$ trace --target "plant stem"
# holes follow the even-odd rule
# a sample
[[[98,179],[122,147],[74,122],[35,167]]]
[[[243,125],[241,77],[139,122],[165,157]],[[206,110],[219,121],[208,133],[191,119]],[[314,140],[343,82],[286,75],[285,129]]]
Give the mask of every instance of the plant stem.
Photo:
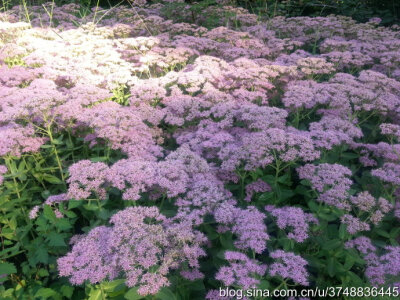
[[[47,133],[50,139],[51,144],[53,148],[54,152],[58,167],[60,172],[61,178],[65,186],[65,180],[63,172],[63,169],[61,163],[56,146],[54,142],[54,139],[52,134],[50,125],[48,125],[47,128]]]
[[[100,287],[101,291],[102,300],[106,300],[106,298],[102,284],[103,283],[100,283]]]

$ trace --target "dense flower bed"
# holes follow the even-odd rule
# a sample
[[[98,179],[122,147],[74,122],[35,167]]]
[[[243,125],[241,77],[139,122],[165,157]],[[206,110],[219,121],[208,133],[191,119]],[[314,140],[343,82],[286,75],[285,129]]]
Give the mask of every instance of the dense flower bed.
[[[157,299],[219,299],[219,288],[294,288],[336,286],[400,287],[400,80],[400,27],[382,28],[376,18],[362,25],[342,16],[260,19],[243,9],[227,6],[209,7],[196,15],[191,6],[177,2],[146,6],[143,0],[130,7],[121,6],[106,10],[96,8],[85,14],[78,5],[30,7],[29,13],[19,6],[0,15],[0,209],[1,213],[0,292],[10,299],[24,295],[46,298],[124,297],[131,300],[154,294]]]

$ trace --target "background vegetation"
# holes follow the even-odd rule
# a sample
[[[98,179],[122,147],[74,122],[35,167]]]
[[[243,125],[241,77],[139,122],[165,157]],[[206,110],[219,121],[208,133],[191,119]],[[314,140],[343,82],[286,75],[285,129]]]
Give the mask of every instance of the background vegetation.
[[[229,2],[246,8],[259,15],[272,16],[280,15],[287,16],[325,16],[331,14],[350,16],[356,20],[362,22],[368,21],[370,17],[378,17],[382,19],[382,25],[391,25],[400,21],[400,1],[396,0],[302,0],[228,0]],[[55,0],[54,2],[58,5],[70,3],[76,3],[85,6],[94,6],[99,5],[103,7],[110,7],[128,2],[127,0]],[[39,5],[50,1],[42,0],[1,0],[2,7],[9,7],[20,4],[33,5]],[[199,1],[187,0],[184,2],[207,2],[207,5],[212,5],[214,1]]]

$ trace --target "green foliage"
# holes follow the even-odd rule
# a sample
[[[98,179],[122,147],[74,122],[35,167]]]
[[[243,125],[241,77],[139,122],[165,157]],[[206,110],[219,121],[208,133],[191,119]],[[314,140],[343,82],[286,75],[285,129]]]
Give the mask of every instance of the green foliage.
[[[238,0],[237,3],[242,6],[259,15],[272,17],[273,16],[282,15],[290,17],[295,16],[324,16],[333,14],[349,16],[360,22],[364,22],[373,17],[381,17],[383,25],[388,25],[400,22],[400,2],[396,0],[366,0],[364,1],[354,0],[272,0]]]
[[[69,285],[65,279],[60,279],[56,267],[56,259],[67,252],[69,248],[68,243],[71,237],[75,234],[82,233],[92,226],[97,225],[100,219],[105,223],[113,212],[115,205],[121,205],[112,201],[104,203],[89,203],[84,206],[82,202],[70,200],[67,204],[44,205],[36,219],[29,219],[29,213],[35,205],[41,205],[49,195],[59,194],[66,191],[66,180],[68,166],[77,160],[102,158],[105,162],[121,158],[121,154],[111,151],[106,146],[89,148],[82,138],[75,138],[68,132],[59,132],[52,126],[43,129],[49,140],[41,149],[40,153],[26,154],[21,157],[6,157],[2,163],[6,165],[10,172],[5,178],[6,180],[0,188],[0,238],[1,242],[0,257],[0,274],[6,275],[0,278],[0,299],[83,299],[86,291],[82,288],[76,288]],[[63,218],[57,218],[56,209],[63,214]]]
[[[113,95],[112,100],[121,105],[127,106],[131,102],[129,101],[130,95],[128,86],[122,85],[120,86],[119,86],[112,91],[113,93]]]
[[[22,55],[17,55],[19,56],[10,57],[6,57],[4,60],[5,64],[10,68],[17,66],[26,66],[26,64],[23,59],[24,56]]]

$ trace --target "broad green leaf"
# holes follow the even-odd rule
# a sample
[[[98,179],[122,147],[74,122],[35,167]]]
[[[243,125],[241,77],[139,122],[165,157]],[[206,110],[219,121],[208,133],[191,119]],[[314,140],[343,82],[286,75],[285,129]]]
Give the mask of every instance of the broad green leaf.
[[[324,241],[322,244],[322,248],[328,250],[335,250],[342,246],[342,242],[341,241],[337,239],[332,239],[334,240]]]
[[[375,228],[374,233],[378,233],[377,234],[386,238],[390,238],[390,234],[384,230],[380,229],[376,229]]]
[[[44,205],[43,209],[44,215],[45,218],[50,221],[54,223],[57,221],[57,218],[51,207],[48,205]]]
[[[55,232],[51,232],[48,236],[47,239],[49,242],[49,246],[57,247],[62,246],[66,246],[66,244],[62,235]]]
[[[48,270],[42,268],[42,269],[39,270],[38,273],[39,276],[44,277],[49,276],[49,274]]]
[[[329,259],[328,257],[327,264],[327,271],[330,277],[334,277],[335,273],[335,259],[331,257]]]
[[[60,289],[62,295],[65,297],[69,299],[71,299],[72,296],[74,291],[74,287],[67,285],[63,285]]]
[[[205,291],[205,286],[203,280],[194,280],[196,281],[192,281],[188,287],[190,290],[199,291]]]
[[[102,298],[102,293],[100,289],[92,289],[89,294],[89,296],[88,300],[101,300]]]
[[[173,292],[168,288],[164,287],[156,294],[157,299],[164,300],[177,300],[177,298]]]
[[[39,247],[41,248],[36,249],[35,256],[35,258],[37,262],[41,262],[47,264],[48,262],[48,250],[43,247]]]
[[[34,298],[46,299],[53,296],[57,295],[57,292],[52,289],[48,288],[40,288],[35,294]]]
[[[102,162],[107,161],[108,158],[106,157],[93,157],[95,158],[91,158],[89,159],[93,162]]]
[[[53,175],[47,174],[43,174],[43,180],[44,180],[52,184],[61,184],[64,182],[61,180],[57,177]]]
[[[102,285],[103,289],[108,292],[112,292],[117,287],[124,284],[125,280],[123,279],[119,279],[108,282],[103,282]]]
[[[125,299],[132,300],[136,300],[141,299],[144,297],[140,295],[137,293],[137,289],[138,291],[139,287],[134,287],[130,289],[129,289],[127,293],[124,295]]]
[[[220,241],[224,249],[234,249],[233,241],[232,239],[232,235],[228,233],[223,233],[225,234],[220,235]]]
[[[355,263],[355,259],[350,255],[346,255],[344,266],[344,267],[346,270],[350,270],[354,264]]]
[[[72,209],[80,206],[84,203],[81,201],[73,200],[69,200],[68,205],[68,209]]]
[[[347,236],[347,232],[346,225],[342,224],[341,224],[339,228],[339,236],[341,240],[342,238],[342,240]]]
[[[12,274],[17,272],[15,265],[11,263],[0,263],[0,274],[2,275],[7,274]]]
[[[324,213],[318,213],[317,216],[322,219],[330,222],[335,220],[336,218],[337,220],[337,217],[333,215]]]
[[[291,190],[287,189],[283,189],[280,191],[280,195],[279,200],[286,200],[294,196],[296,194]]]
[[[265,280],[261,280],[259,284],[258,283],[258,288],[262,289],[264,290],[269,289],[270,285],[269,281]]]

